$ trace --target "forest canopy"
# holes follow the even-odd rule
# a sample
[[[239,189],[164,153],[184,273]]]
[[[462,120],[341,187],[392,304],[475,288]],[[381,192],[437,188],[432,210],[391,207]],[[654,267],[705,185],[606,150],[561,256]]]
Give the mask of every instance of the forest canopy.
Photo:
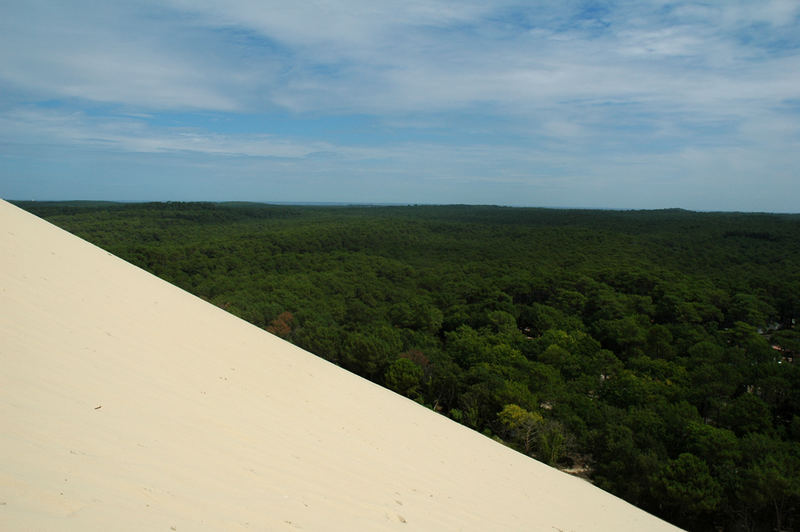
[[[800,215],[650,211],[606,211],[460,206],[291,206],[248,203],[201,203],[15,202],[22,207],[268,331],[546,463],[583,476],[602,488],[678,525],[693,530],[789,530],[797,526],[800,497],[800,335]]]

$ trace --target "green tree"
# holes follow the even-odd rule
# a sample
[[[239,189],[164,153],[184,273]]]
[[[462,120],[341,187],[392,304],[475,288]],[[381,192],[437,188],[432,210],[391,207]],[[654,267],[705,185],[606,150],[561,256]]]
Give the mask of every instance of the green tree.
[[[558,463],[566,451],[567,443],[567,435],[563,424],[556,420],[546,420],[538,432],[537,437],[537,444],[538,450],[537,455],[541,460],[549,465],[554,466]]]
[[[388,327],[382,327],[366,332],[353,332],[348,334],[342,350],[342,363],[347,368],[373,380],[379,380],[383,375],[387,366],[402,351],[402,341],[396,331]]]
[[[745,466],[740,484],[740,499],[756,516],[761,515],[770,516],[777,530],[784,530],[785,525],[790,521],[797,508],[800,508],[800,445],[796,443],[786,442],[770,438],[762,434],[752,433],[742,438],[741,447]]]
[[[673,336],[669,329],[665,325],[656,324],[649,329],[646,335],[646,348],[647,354],[653,358],[672,359],[675,353],[673,345]]]
[[[776,310],[767,303],[754,295],[742,293],[737,293],[732,297],[728,311],[728,316],[729,322],[744,322],[755,327],[766,327],[771,320],[776,319],[778,314]]]
[[[650,320],[644,315],[635,315],[613,320],[597,320],[593,325],[594,335],[600,340],[604,347],[611,350],[621,358],[626,359],[643,354],[647,341],[647,326]]]
[[[420,384],[423,374],[423,369],[417,364],[407,358],[398,358],[389,365],[385,372],[384,379],[386,386],[396,392],[411,398],[417,397]]]
[[[712,514],[721,502],[722,496],[722,486],[713,478],[705,461],[690,453],[681,453],[676,460],[669,460],[651,480],[653,494],[663,508],[667,509],[672,517],[677,520],[691,523],[695,519]]]
[[[721,417],[723,422],[736,433],[740,435],[751,432],[764,432],[770,429],[772,425],[771,413],[768,405],[758,397],[751,393],[744,393],[732,401],[723,411]]]
[[[542,416],[538,413],[529,411],[515,404],[508,404],[498,413],[498,418],[506,434],[522,447],[526,455],[532,452],[538,428],[542,424],[543,420]]]

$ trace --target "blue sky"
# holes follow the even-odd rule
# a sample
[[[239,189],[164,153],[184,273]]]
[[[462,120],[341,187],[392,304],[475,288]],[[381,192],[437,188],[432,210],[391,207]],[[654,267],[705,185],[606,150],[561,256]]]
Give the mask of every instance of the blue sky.
[[[513,205],[800,212],[800,2],[793,0],[679,2],[651,1],[586,2],[384,1],[348,0],[293,3],[249,0],[71,1],[24,0],[0,3],[0,196],[12,199],[208,200],[409,203],[471,203]]]

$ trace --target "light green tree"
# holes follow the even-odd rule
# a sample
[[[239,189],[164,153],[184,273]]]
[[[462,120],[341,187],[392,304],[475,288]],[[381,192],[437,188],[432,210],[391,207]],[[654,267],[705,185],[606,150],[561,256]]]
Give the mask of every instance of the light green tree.
[[[508,436],[514,439],[517,443],[521,444],[526,454],[530,454],[536,437],[538,427],[543,421],[542,417],[539,413],[529,411],[515,404],[507,404],[498,415],[499,420],[505,429]]]

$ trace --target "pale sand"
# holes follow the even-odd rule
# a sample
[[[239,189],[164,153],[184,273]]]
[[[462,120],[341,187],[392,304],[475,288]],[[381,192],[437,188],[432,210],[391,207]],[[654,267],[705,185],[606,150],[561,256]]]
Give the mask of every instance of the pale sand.
[[[441,530],[612,531],[677,530],[672,526],[587,483],[546,466],[287,343],[7,203],[0,201],[0,527],[4,530],[379,530],[388,529]]]

